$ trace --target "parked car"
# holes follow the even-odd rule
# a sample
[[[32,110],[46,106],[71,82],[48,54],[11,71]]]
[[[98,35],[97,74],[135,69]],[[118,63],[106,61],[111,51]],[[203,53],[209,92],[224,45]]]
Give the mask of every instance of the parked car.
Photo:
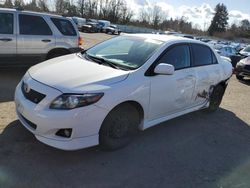
[[[249,79],[250,75],[250,57],[247,57],[247,58],[240,60],[237,64],[235,70],[236,77],[238,80],[242,80],[245,78],[243,77],[248,77]]]
[[[108,34],[114,34],[112,35],[116,34],[120,35],[121,31],[116,25],[111,25],[108,27],[103,27],[103,31]]]
[[[247,46],[239,52],[240,54],[247,57],[250,56],[250,45],[248,46]]]
[[[218,47],[217,48],[215,47],[216,48],[216,52],[222,56],[223,56],[227,57],[231,59],[232,66],[235,67],[238,62],[242,59],[246,57],[247,56],[244,56],[238,53],[234,47],[230,46],[225,46],[225,45],[221,47],[216,46]]]
[[[221,47],[216,50],[221,56],[230,57],[237,54],[236,50],[234,50],[236,49],[230,46],[223,46]]]
[[[115,37],[97,45],[81,53],[56,58],[34,66],[28,70],[16,88],[15,97],[18,118],[25,127],[35,135],[37,139],[44,143],[54,147],[66,150],[75,150],[100,144],[102,148],[111,150],[120,148],[128,144],[137,131],[146,129],[162,122],[196,110],[205,109],[212,112],[218,109],[232,72],[232,67],[230,63],[222,59],[207,45],[198,41],[174,36],[147,34],[134,34]]]
[[[100,32],[101,29],[100,28],[99,24],[95,22],[88,22],[87,24],[83,25],[82,29],[82,33],[83,32],[95,33]]]
[[[80,45],[82,41],[78,32],[72,20],[65,18],[61,16],[53,15],[43,13],[39,13],[27,11],[21,11],[14,9],[8,9],[0,8],[0,66],[24,66],[31,65],[36,63],[59,56],[72,53],[81,51]]]
[[[98,22],[101,32],[106,32],[105,28],[109,27],[110,25],[110,21],[104,20],[98,20]]]
[[[76,17],[72,17],[72,19],[77,26],[78,30],[81,31],[83,26],[86,24],[86,19],[84,18]]]

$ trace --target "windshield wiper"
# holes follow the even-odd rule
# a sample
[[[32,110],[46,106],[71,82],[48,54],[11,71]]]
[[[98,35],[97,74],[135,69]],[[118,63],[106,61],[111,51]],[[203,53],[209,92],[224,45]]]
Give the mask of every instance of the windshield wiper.
[[[121,70],[122,69],[115,64],[110,61],[107,60],[101,57],[93,56],[90,55],[86,53],[87,57],[92,60],[94,61],[98,61],[98,63],[103,64],[109,65],[110,67]]]

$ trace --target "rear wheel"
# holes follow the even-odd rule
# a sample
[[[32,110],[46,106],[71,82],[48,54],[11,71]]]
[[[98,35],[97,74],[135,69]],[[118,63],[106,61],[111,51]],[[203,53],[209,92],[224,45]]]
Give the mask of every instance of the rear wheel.
[[[210,101],[209,106],[207,110],[208,112],[212,112],[216,111],[219,107],[221,103],[225,90],[225,89],[222,85],[218,85],[213,89],[212,93],[210,97]]]
[[[100,130],[99,135],[99,140],[101,148],[107,150],[115,150],[123,147],[129,144],[136,132],[137,132],[139,123],[140,122],[140,118],[138,110],[131,105],[129,104],[123,104],[121,105],[116,107],[108,114],[103,123]]]

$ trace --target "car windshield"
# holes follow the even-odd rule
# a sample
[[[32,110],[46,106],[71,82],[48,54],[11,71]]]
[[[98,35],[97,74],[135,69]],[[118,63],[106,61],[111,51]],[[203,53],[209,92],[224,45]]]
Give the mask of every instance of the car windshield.
[[[143,65],[146,61],[153,53],[156,50],[163,44],[163,41],[152,39],[145,38],[141,37],[131,36],[121,36],[108,40],[93,47],[85,52],[88,55],[92,57],[98,57],[106,60],[110,62],[111,62],[117,66],[126,68],[131,70],[136,69]]]

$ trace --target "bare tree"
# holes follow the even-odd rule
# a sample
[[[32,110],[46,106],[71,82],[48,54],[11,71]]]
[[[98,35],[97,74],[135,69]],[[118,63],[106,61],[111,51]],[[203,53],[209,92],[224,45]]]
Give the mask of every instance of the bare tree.
[[[12,0],[6,0],[3,6],[3,7],[8,8],[13,8],[13,5]]]
[[[43,12],[49,12],[48,3],[47,5],[47,0],[38,0],[38,8]]]
[[[77,4],[78,10],[79,13],[81,17],[84,17],[85,4],[85,0],[78,0]]]
[[[15,0],[14,3],[14,7],[23,7],[24,5],[24,4],[23,0]]]
[[[154,6],[152,12],[152,16],[151,14],[152,20],[152,24],[154,29],[157,29],[159,25],[163,20],[163,17],[162,10],[159,6],[155,5]]]
[[[61,14],[61,15],[65,14],[66,8],[66,2],[63,0],[56,0],[55,5],[56,13]]]

